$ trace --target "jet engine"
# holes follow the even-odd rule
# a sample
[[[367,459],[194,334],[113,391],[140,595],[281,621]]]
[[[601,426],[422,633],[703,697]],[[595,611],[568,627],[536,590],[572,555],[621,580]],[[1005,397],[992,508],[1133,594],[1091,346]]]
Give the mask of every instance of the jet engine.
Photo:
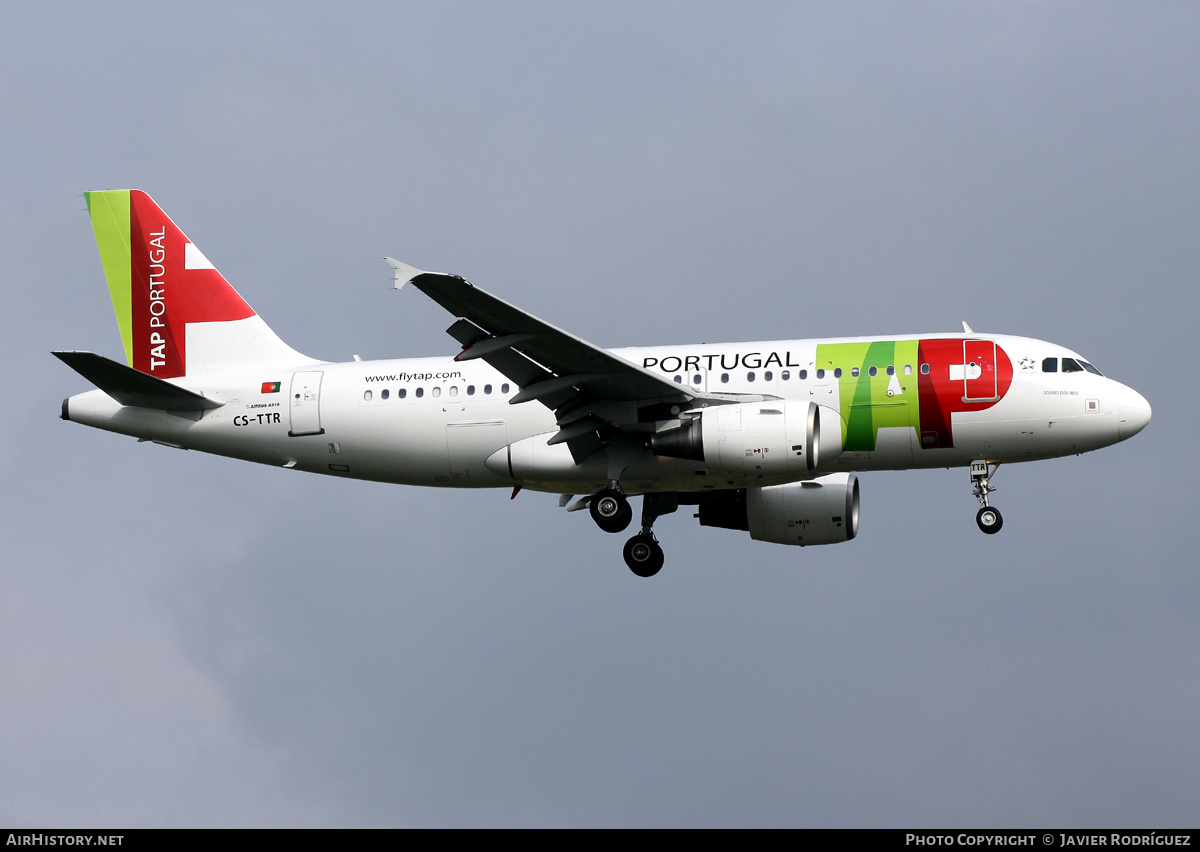
[[[835,473],[807,481],[774,486],[706,493],[698,496],[699,520],[701,525],[746,530],[754,540],[801,546],[839,543],[852,539],[857,535],[859,515],[859,488],[856,475],[844,473]]]
[[[836,411],[809,401],[791,400],[767,400],[762,402],[721,405],[703,409],[681,426],[656,433],[651,437],[650,447],[656,455],[704,462],[710,468],[732,473],[767,476],[782,475],[799,478],[811,475],[823,463],[827,464],[841,453],[841,420]]]

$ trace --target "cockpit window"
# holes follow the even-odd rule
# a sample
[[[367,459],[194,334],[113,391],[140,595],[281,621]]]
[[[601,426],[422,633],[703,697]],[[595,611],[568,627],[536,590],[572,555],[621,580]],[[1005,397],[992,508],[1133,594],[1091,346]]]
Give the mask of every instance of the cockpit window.
[[[1066,373],[1073,372],[1080,372],[1084,370],[1074,358],[1062,358],[1062,372]]]
[[[1080,359],[1079,362],[1083,367],[1087,371],[1091,373],[1100,376],[1104,375],[1100,371],[1088,362],[1084,361]]]
[[[1058,358],[1045,358],[1042,363],[1042,371],[1050,373],[1057,372],[1058,362]]]

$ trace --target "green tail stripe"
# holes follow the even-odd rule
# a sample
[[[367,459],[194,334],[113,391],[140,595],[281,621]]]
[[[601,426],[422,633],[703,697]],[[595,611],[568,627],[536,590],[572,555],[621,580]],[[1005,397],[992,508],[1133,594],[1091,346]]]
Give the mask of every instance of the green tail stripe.
[[[130,190],[85,192],[88,208],[128,364],[133,365],[130,209]]]

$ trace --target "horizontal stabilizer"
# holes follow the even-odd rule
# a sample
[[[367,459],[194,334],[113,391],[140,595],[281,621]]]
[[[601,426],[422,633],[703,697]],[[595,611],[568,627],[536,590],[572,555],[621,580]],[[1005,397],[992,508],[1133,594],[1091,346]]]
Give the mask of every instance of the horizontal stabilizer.
[[[219,408],[224,404],[94,353],[78,351],[57,351],[52,353],[77,372],[122,405],[170,411],[193,411]]]

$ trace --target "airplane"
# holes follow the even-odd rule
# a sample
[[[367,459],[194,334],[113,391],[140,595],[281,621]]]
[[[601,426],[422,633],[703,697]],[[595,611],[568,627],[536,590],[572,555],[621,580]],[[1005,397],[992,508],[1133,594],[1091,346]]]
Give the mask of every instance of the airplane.
[[[962,333],[600,349],[476,287],[457,275],[427,272],[388,257],[397,290],[410,283],[455,317],[447,331],[461,350],[452,356],[338,363],[306,357],[283,342],[149,196],[136,189],[84,194],[125,351],[125,364],[82,350],[52,353],[98,388],[63,400],[61,418],[164,445],[330,476],[421,486],[510,489],[558,493],[560,509],[587,510],[600,530],[619,534],[633,521],[629,497],[642,495],[640,529],[623,546],[624,561],[638,577],[654,576],[665,560],[652,525],[661,516],[692,505],[701,526],[747,531],[752,539],[799,547],[854,540],[859,528],[860,490],[856,472],[967,466],[981,531],[994,535],[1004,521],[989,499],[999,465],[1083,453],[1125,440],[1142,430],[1152,417],[1148,400],[1063,346],[1023,337],[975,333],[964,321]]]

